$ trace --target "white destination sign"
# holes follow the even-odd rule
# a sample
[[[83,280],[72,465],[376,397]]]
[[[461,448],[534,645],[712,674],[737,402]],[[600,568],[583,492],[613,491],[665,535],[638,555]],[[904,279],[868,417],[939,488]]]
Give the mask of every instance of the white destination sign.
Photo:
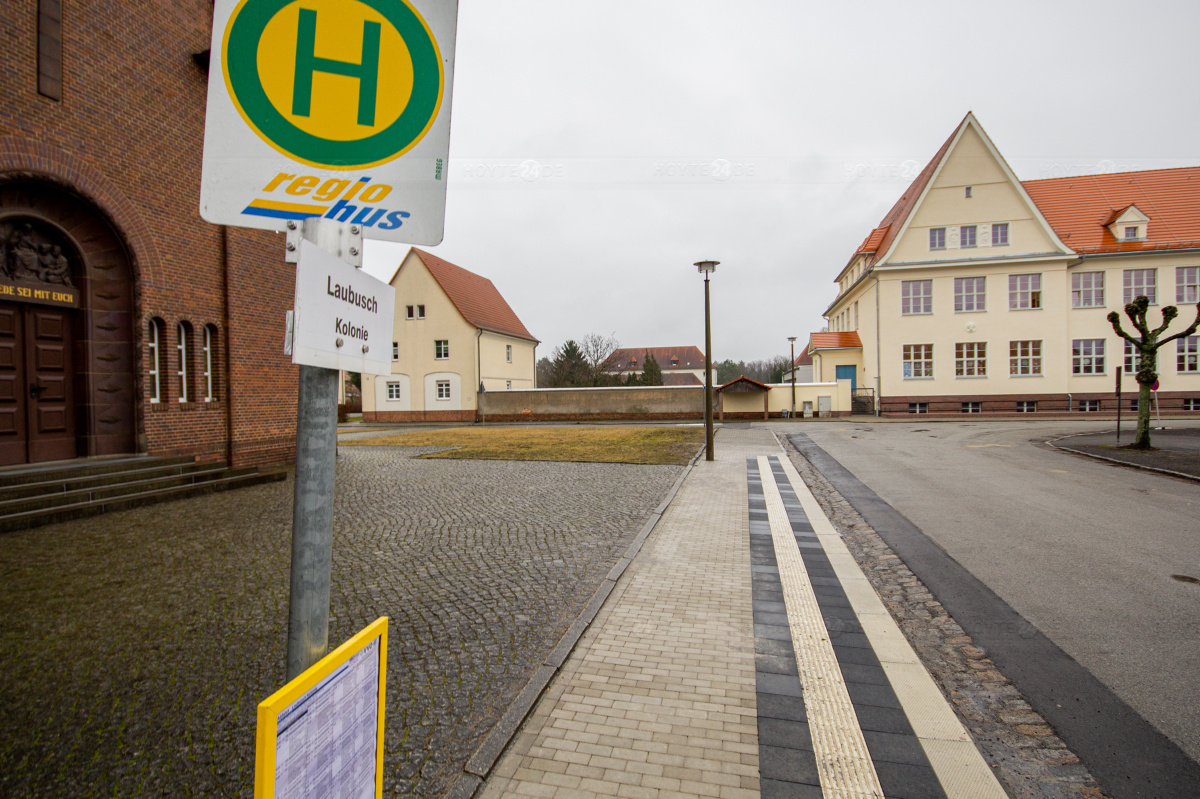
[[[215,0],[200,202],[201,217],[214,224],[280,230],[288,220],[323,218],[362,226],[364,237],[434,246],[443,239],[452,80],[458,0]]]
[[[295,314],[292,347],[292,363],[377,375],[391,374],[391,355],[390,344],[394,322],[395,288],[344,262],[308,240],[302,240],[296,274]]]

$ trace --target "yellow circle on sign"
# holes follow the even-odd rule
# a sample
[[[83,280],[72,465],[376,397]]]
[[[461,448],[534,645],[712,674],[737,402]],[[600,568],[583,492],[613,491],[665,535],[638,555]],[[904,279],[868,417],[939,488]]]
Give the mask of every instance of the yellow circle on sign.
[[[258,73],[264,92],[274,108],[289,122],[307,133],[326,140],[351,141],[368,137],[386,129],[400,117],[411,97],[414,79],[413,63],[408,48],[396,28],[376,10],[356,0],[297,0],[283,7],[267,24],[259,41],[257,56]],[[323,69],[312,72],[311,99],[307,116],[293,113],[300,8],[316,12],[319,22],[316,28],[314,56],[351,65],[362,64],[365,22],[379,24],[378,74],[388,79],[379,81],[373,124],[359,124],[358,116],[361,80]]]

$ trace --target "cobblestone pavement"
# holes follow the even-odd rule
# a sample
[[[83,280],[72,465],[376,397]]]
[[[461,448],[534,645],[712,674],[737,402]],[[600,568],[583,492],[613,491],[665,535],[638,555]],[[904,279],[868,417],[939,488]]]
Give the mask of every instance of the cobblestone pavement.
[[[0,797],[251,796],[255,705],[283,684],[292,485],[289,481],[0,536],[0,670]],[[475,748],[571,622],[680,473],[682,467],[489,461],[413,460],[400,448],[343,448],[340,453],[334,539],[331,645],[339,643],[380,615],[391,616],[384,793],[435,796],[445,791]]]

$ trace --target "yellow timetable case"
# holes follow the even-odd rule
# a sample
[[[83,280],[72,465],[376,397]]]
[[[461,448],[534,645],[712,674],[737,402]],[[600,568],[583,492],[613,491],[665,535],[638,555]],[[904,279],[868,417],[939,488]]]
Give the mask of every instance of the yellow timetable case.
[[[314,799],[331,796],[373,799],[382,798],[382,771],[388,617],[379,618],[258,705],[254,799]]]

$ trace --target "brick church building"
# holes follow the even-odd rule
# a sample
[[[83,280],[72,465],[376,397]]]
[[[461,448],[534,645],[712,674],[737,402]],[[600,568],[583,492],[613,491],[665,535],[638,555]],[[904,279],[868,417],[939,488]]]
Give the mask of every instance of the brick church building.
[[[294,457],[296,369],[282,353],[285,312],[293,306],[294,270],[284,262],[284,237],[269,232],[217,227],[202,221],[198,212],[212,0],[90,0],[11,0],[0,7],[0,360],[0,466],[131,453],[190,455],[244,465],[283,463]]]

